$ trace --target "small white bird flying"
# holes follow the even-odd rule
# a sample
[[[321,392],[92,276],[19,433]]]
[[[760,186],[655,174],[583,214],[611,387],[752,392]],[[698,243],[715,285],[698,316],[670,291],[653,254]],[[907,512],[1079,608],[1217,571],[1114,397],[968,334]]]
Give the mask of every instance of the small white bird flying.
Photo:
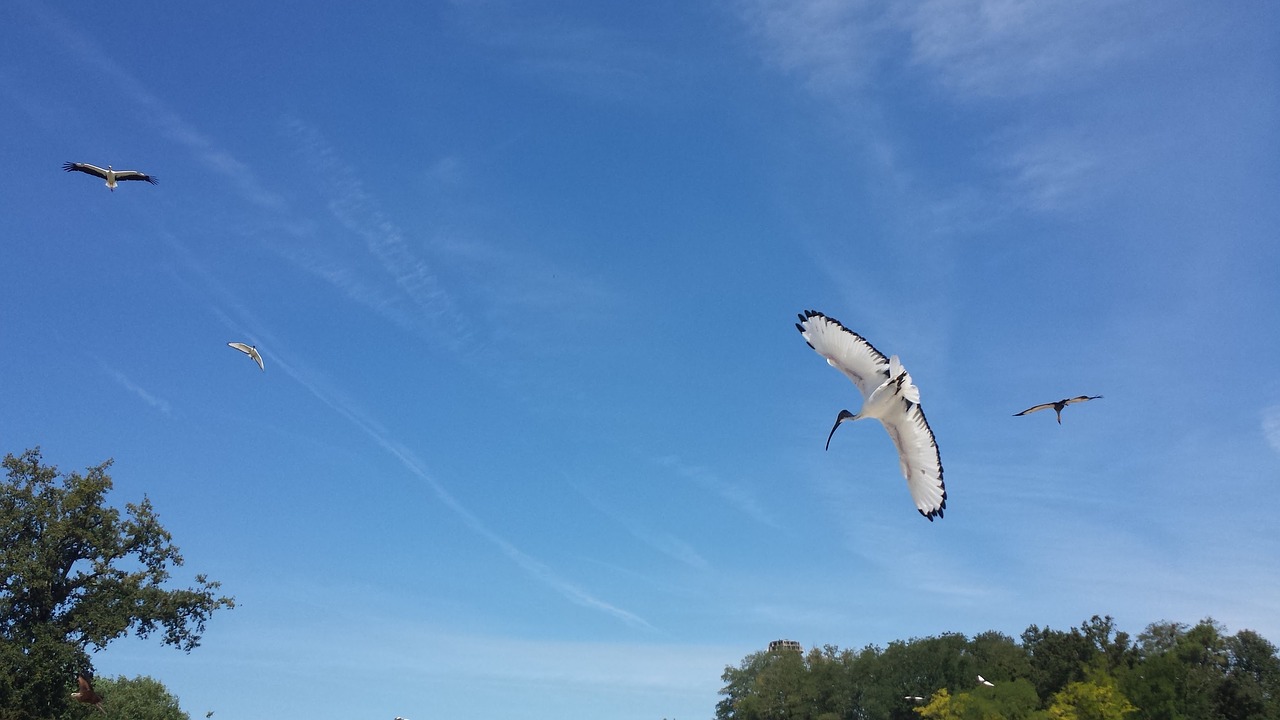
[[[246,354],[257,363],[261,370],[264,370],[263,361],[261,355],[255,346],[237,342],[229,342],[228,346],[240,351]]]
[[[904,699],[909,701],[916,702],[922,702],[925,698],[921,696],[904,696]]]
[[[1019,416],[1045,409],[1053,408],[1057,416],[1057,422],[1061,425],[1061,418],[1060,413],[1067,405],[1071,404],[1084,402],[1095,399],[1102,399],[1103,396],[1086,396],[1083,395],[1072,398],[1068,398],[1053,402],[1036,405],[1013,415]]]
[[[116,188],[118,181],[144,181],[154,185],[158,184],[158,179],[138,171],[130,170],[115,171],[110,164],[104,169],[91,164],[66,162],[62,168],[68,172],[77,171],[96,176],[106,181],[106,185],[112,192]]]
[[[935,437],[920,406],[920,393],[896,356],[887,358],[862,337],[843,326],[840,322],[817,311],[809,310],[799,315],[800,322],[795,325],[808,344],[832,366],[850,378],[865,400],[857,415],[841,410],[827,440],[827,448],[836,429],[845,421],[873,418],[880,420],[893,441],[898,452],[900,467],[918,511],[932,523],[935,516],[941,518],[946,507],[947,495],[943,481],[943,470]]]
[[[993,683],[985,679],[982,675],[978,675],[977,678],[979,683],[985,686],[990,687],[994,687]]]

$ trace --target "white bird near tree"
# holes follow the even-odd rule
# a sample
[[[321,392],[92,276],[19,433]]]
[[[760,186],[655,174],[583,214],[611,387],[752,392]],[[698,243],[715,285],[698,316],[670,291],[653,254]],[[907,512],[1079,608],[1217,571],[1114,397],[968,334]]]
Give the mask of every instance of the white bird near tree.
[[[1036,405],[1013,415],[1019,416],[1045,409],[1053,408],[1057,416],[1057,422],[1061,425],[1061,412],[1067,405],[1084,402],[1095,399],[1102,399],[1103,396],[1085,396],[1083,395],[1072,398],[1068,398],[1053,402]]]
[[[841,410],[827,440],[827,448],[836,429],[845,421],[874,418],[880,421],[894,442],[900,461],[900,467],[918,511],[932,522],[935,517],[943,517],[947,496],[943,480],[943,470],[936,440],[920,406],[920,393],[896,355],[888,359],[861,336],[843,326],[840,322],[817,311],[809,310],[799,316],[800,322],[795,325],[810,347],[824,357],[830,365],[848,376],[864,397],[859,414]]]
[[[118,181],[144,181],[154,185],[158,184],[158,179],[138,171],[132,170],[115,171],[110,164],[106,169],[87,163],[76,163],[68,162],[63,165],[63,169],[68,172],[77,171],[96,176],[106,181],[106,185],[112,192],[116,188]]]
[[[990,687],[994,687],[993,683],[987,680],[980,674],[977,677],[979,683],[985,686]]]
[[[261,370],[264,370],[263,360],[256,346],[238,342],[229,342],[228,346],[240,351],[246,354],[257,363]]]

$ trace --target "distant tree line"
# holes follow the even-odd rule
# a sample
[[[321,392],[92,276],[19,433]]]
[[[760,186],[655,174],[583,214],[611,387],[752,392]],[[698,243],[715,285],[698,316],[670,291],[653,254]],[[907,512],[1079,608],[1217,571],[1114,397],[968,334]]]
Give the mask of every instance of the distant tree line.
[[[857,651],[828,646],[804,653],[791,650],[755,652],[725,671],[716,720],[1230,720],[1280,720],[1280,660],[1276,646],[1251,629],[1230,634],[1210,617],[1192,626],[1174,622],[1154,622],[1135,639],[1115,628],[1112,617],[1095,617],[1066,631],[1029,626],[1019,641],[992,630],[971,638],[953,634],[891,642],[887,647],[868,646]],[[978,683],[979,675],[993,684]]]

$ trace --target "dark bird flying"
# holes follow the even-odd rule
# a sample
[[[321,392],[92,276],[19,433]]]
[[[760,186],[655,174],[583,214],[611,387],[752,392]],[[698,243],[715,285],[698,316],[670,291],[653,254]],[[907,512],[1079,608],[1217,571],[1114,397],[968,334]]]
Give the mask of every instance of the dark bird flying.
[[[1067,405],[1096,399],[1100,399],[1104,396],[1085,396],[1083,395],[1072,398],[1068,398],[1053,402],[1036,405],[1013,415],[1019,416],[1045,409],[1053,408],[1057,416],[1057,422],[1061,425],[1061,418],[1060,413]]]

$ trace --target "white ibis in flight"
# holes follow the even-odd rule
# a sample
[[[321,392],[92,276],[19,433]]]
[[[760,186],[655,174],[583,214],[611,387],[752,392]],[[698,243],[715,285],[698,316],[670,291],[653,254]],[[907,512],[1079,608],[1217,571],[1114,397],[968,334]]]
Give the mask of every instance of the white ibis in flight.
[[[863,395],[863,404],[858,414],[841,410],[827,440],[827,448],[835,431],[842,422],[870,418],[879,419],[897,448],[901,470],[918,511],[932,522],[935,517],[943,517],[947,496],[943,480],[943,470],[935,437],[920,406],[920,393],[896,355],[888,359],[861,336],[843,326],[840,322],[817,311],[808,310],[799,315],[800,322],[795,325],[808,344],[832,366],[847,376]]]
[[[71,693],[71,697],[79,702],[95,706],[97,709],[105,714],[105,711],[102,705],[104,699],[94,691],[90,682],[83,674],[77,677],[79,690],[76,692]]]
[[[978,675],[977,679],[979,683],[987,687],[994,687],[993,683],[985,679],[982,675]]]
[[[157,179],[141,172],[133,170],[114,171],[109,164],[106,169],[87,163],[76,163],[68,162],[63,165],[63,169],[68,172],[77,171],[96,176],[106,181],[106,185],[112,192],[116,188],[118,181],[144,181],[154,185],[159,184]]]
[[[259,352],[255,346],[239,342],[229,342],[228,346],[240,351],[244,353],[257,363],[261,370],[264,370],[263,360]]]
[[[1061,425],[1061,412],[1067,405],[1071,404],[1084,402],[1095,399],[1100,399],[1104,396],[1085,396],[1083,395],[1072,398],[1068,398],[1053,402],[1036,405],[1014,415],[1019,416],[1045,409],[1053,408],[1057,416],[1057,422]]]

